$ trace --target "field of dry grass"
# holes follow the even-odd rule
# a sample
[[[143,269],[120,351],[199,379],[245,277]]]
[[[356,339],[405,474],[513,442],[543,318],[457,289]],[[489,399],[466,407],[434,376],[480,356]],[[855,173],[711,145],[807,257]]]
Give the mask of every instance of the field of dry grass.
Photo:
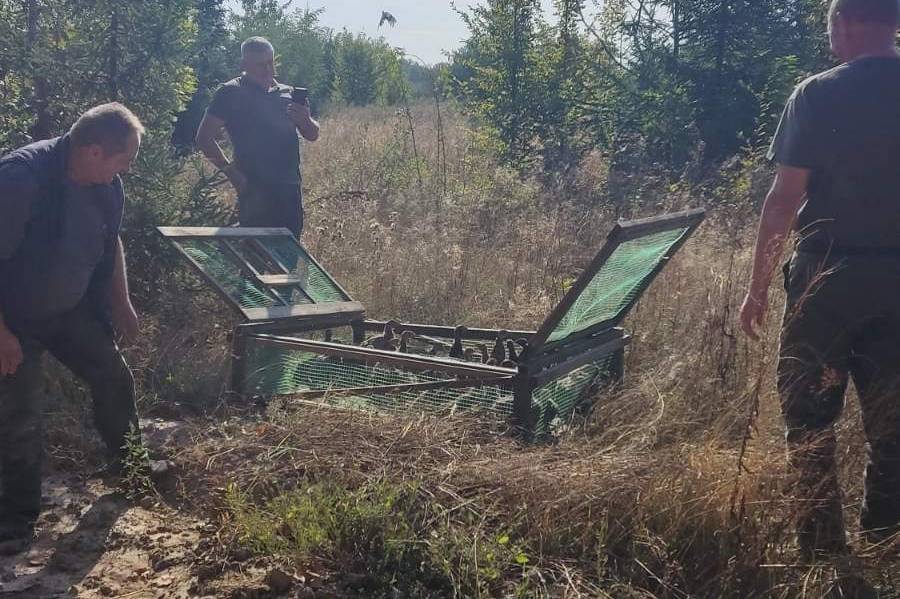
[[[405,116],[376,108],[344,110],[324,119],[322,140],[304,150],[307,219],[304,242],[373,317],[425,322],[528,328],[537,325],[600,244],[615,219],[703,204],[709,211],[708,220],[654,284],[624,325],[634,335],[624,384],[598,397],[593,413],[561,433],[553,445],[523,446],[482,424],[466,420],[417,422],[307,408],[228,418],[229,408],[195,424],[197,442],[174,452],[184,466],[183,486],[188,507],[206,512],[214,505],[227,543],[282,560],[298,572],[342,573],[346,596],[425,597],[788,597],[863,596],[862,577],[883,596],[894,596],[898,566],[891,543],[876,547],[857,539],[855,523],[864,453],[859,417],[852,397],[840,425],[841,466],[854,558],[800,566],[789,529],[798,505],[784,482],[784,447],[773,373],[782,295],[775,292],[763,341],[753,345],[738,330],[737,313],[749,264],[754,230],[753,206],[759,204],[769,175],[765,166],[748,159],[694,188],[661,182],[648,166],[647,178],[619,180],[600,155],[587,156],[564,193],[521,178],[497,164],[489,139],[448,110],[439,129],[432,105],[413,107],[413,132]],[[164,410],[167,403],[215,406],[224,387],[229,316],[196,282],[191,291],[169,291],[183,307],[147,317],[150,339],[132,355],[142,377],[144,408]]]

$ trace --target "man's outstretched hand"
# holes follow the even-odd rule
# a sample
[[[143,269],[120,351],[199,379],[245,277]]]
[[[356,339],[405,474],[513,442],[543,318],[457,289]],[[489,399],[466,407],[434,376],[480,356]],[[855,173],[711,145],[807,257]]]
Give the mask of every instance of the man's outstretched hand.
[[[113,308],[111,313],[113,327],[123,343],[127,345],[133,345],[137,340],[140,332],[139,321],[135,310],[130,304],[117,308]]]
[[[0,322],[0,376],[13,375],[21,364],[23,360],[23,353],[19,339]]]

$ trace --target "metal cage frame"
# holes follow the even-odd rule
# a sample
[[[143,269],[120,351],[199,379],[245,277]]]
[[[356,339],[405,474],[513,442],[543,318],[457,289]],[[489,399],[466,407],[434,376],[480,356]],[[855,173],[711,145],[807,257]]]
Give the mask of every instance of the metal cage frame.
[[[299,243],[294,240],[301,252],[320,269],[346,298],[345,302],[309,303],[261,308],[241,307],[212,276],[177,243],[181,239],[221,239],[245,275],[266,287],[300,283],[285,271],[276,275],[262,274],[232,249],[230,241],[241,239],[257,240],[274,236],[290,236],[288,229],[237,228],[158,227],[159,232],[171,241],[199,275],[247,321],[235,326],[232,343],[231,389],[238,394],[245,394],[248,375],[246,368],[248,343],[298,350],[345,359],[365,365],[377,365],[414,372],[441,373],[445,379],[431,382],[303,391],[293,394],[305,400],[357,393],[389,394],[409,391],[444,388],[460,390],[487,385],[496,385],[513,393],[512,426],[529,438],[539,433],[533,395],[540,386],[565,376],[586,365],[607,358],[610,382],[621,381],[624,376],[624,350],[632,339],[619,325],[650,284],[701,223],[706,213],[700,209],[631,221],[621,221],[613,227],[600,250],[536,331],[507,331],[511,337],[528,339],[528,348],[521,355],[516,369],[446,358],[397,352],[297,337],[292,335],[346,326],[353,328],[353,343],[361,343],[368,331],[382,331],[386,321],[367,319],[364,307],[353,299]],[[615,317],[593,324],[562,339],[549,341],[551,334],[613,253],[623,243],[656,233],[685,228],[681,237],[672,244],[649,274],[644,277]],[[418,334],[452,338],[455,327],[429,324],[404,324],[401,328]],[[464,341],[494,341],[501,332],[497,329],[472,328],[461,334]]]

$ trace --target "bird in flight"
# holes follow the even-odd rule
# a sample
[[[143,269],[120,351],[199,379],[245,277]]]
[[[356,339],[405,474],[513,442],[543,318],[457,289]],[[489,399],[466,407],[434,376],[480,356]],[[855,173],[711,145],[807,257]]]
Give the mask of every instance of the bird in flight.
[[[378,26],[379,28],[386,22],[392,27],[396,25],[397,20],[391,13],[386,11],[382,11],[381,17]]]

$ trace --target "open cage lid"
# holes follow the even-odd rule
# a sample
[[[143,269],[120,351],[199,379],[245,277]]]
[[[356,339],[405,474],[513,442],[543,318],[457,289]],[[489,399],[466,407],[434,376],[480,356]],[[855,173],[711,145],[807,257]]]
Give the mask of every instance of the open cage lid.
[[[286,228],[212,227],[157,227],[158,231],[171,242],[194,268],[216,291],[228,303],[248,321],[255,322],[296,318],[333,317],[337,315],[349,321],[364,317],[364,307],[353,299],[307,251]]]
[[[702,208],[644,219],[618,222],[610,232],[604,245],[539,328],[530,341],[530,352],[550,349],[573,339],[578,339],[618,326],[626,316],[655,277],[700,224],[706,214]]]

